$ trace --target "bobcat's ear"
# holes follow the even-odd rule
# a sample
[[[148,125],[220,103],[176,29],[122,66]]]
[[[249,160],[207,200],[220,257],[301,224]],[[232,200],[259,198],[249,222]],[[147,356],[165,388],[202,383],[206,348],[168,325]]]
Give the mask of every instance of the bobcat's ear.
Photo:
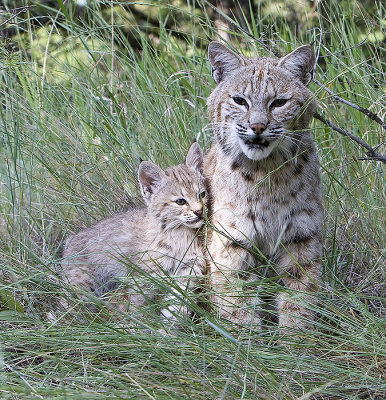
[[[194,142],[191,146],[189,150],[186,158],[185,163],[187,166],[195,169],[200,173],[202,174],[203,170],[203,152],[200,146],[197,142]]]
[[[314,66],[316,60],[314,52],[310,45],[305,45],[299,47],[287,55],[280,59],[278,65],[288,70],[295,76],[299,79],[306,85],[311,81],[312,77],[312,70]]]
[[[218,83],[225,79],[227,76],[240,67],[243,63],[242,58],[232,51],[227,48],[219,42],[210,42],[208,49],[209,62],[210,61],[212,68],[212,76],[216,83]]]
[[[153,193],[155,188],[159,185],[160,181],[166,177],[166,175],[164,171],[154,163],[146,161],[142,161],[139,167],[138,173],[138,177],[140,185],[142,195],[146,203],[148,203]]]

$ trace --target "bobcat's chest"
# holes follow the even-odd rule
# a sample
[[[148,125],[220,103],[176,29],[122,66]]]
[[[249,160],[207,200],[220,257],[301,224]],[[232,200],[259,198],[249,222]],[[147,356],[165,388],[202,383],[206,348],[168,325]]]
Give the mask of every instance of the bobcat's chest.
[[[223,180],[227,181],[227,190],[215,192],[213,204],[213,219],[214,225],[220,227],[234,239],[247,245],[251,242],[268,252],[274,247],[279,237],[283,235],[290,218],[291,211],[296,205],[295,197],[291,195],[291,187],[296,186],[296,182],[288,180],[283,177],[279,179],[277,175],[268,175],[262,171],[247,173],[243,171],[231,170],[227,174],[224,170]],[[220,181],[215,184],[220,186]]]

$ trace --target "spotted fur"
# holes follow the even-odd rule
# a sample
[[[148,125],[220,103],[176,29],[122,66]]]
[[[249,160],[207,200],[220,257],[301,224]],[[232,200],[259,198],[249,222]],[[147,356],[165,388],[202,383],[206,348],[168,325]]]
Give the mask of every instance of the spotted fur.
[[[145,304],[148,299],[153,300],[161,294],[154,286],[131,289],[124,285],[117,290],[120,282],[137,273],[139,268],[146,274],[162,276],[167,274],[176,276],[176,283],[185,290],[192,290],[203,273],[204,263],[202,246],[197,234],[204,220],[204,212],[208,199],[205,179],[202,174],[203,154],[199,145],[195,142],[189,150],[185,163],[163,170],[153,163],[144,161],[140,165],[138,174],[141,189],[147,208],[135,209],[107,218],[69,238],[66,242],[64,251],[63,272],[68,282],[74,286],[101,296],[112,290],[117,294],[109,299],[119,310],[126,311],[130,305],[139,308]],[[188,312],[180,303],[172,301],[172,295],[165,299],[165,303],[173,303],[161,311],[165,318],[174,318],[176,312]]]
[[[322,211],[319,161],[309,127],[316,105],[313,95],[306,86],[310,80],[315,58],[311,46],[301,46],[283,58],[246,58],[231,51],[219,43],[213,41],[209,47],[209,58],[212,65],[213,76],[217,84],[207,101],[215,138],[214,142],[204,161],[204,170],[209,182],[212,199],[212,222],[216,228],[208,245],[208,252],[212,261],[209,270],[215,295],[213,300],[217,305],[221,315],[236,322],[253,322],[260,325],[259,313],[253,312],[253,302],[258,303],[255,290],[247,294],[250,285],[240,284],[240,271],[250,271],[250,281],[257,281],[259,274],[254,274],[263,257],[265,263],[273,265],[277,274],[281,275],[284,287],[277,300],[280,326],[302,328],[314,315],[304,304],[315,302],[314,292],[318,290],[321,274],[321,241]],[[230,246],[228,241],[233,241],[240,246]]]

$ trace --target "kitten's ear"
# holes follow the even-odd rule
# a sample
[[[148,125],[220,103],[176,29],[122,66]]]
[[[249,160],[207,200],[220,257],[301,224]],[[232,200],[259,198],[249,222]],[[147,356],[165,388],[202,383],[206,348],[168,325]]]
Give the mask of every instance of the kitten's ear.
[[[146,161],[142,161],[139,167],[138,173],[138,177],[141,189],[142,195],[146,203],[148,203],[155,189],[162,179],[164,179],[166,176],[165,172],[159,167],[155,164],[151,162]]]
[[[241,57],[218,42],[210,42],[208,49],[209,62],[210,61],[212,68],[212,76],[216,83],[220,82],[230,74],[240,67],[243,63],[242,57]]]
[[[287,55],[280,59],[278,65],[288,70],[295,76],[299,79],[306,85],[311,81],[312,77],[312,70],[314,66],[316,60],[314,52],[310,45],[305,45],[299,47]]]
[[[188,166],[195,169],[202,174],[203,170],[203,152],[200,146],[197,142],[194,142],[191,146],[188,152],[185,163]]]

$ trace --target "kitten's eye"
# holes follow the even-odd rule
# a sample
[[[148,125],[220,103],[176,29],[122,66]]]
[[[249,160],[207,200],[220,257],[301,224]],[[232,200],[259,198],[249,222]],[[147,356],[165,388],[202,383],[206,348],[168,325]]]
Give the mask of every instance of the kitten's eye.
[[[185,199],[180,198],[180,199],[175,200],[176,204],[180,206],[182,206],[188,203],[187,202]]]
[[[200,198],[204,198],[206,194],[206,192],[204,191],[200,193],[199,196]]]
[[[276,99],[271,103],[270,108],[279,107],[283,106],[285,103],[286,105],[287,99]]]
[[[248,106],[248,104],[247,102],[244,98],[240,97],[235,96],[237,97],[232,97],[232,98],[236,104],[244,106]]]

